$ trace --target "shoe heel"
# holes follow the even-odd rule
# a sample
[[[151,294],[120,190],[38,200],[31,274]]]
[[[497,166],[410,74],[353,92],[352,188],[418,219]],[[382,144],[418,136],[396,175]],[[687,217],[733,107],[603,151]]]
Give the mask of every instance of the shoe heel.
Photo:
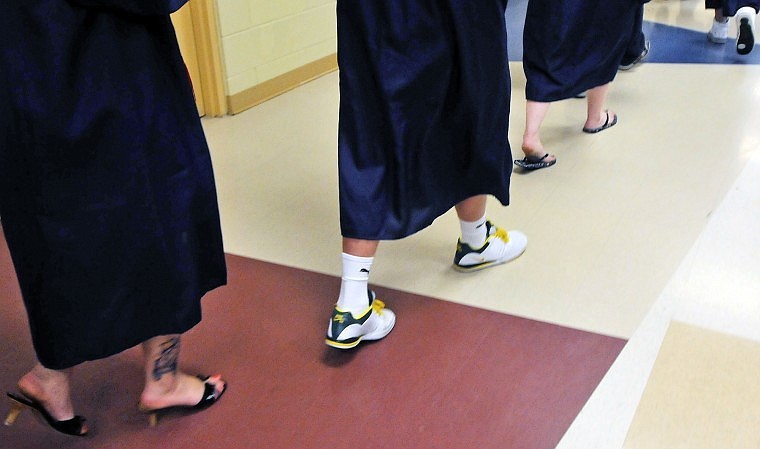
[[[149,427],[156,427],[158,423],[158,410],[152,410],[143,406],[142,404],[138,404],[139,411],[147,415]]]
[[[11,408],[4,422],[4,426],[9,426],[13,425],[18,416],[22,412],[25,407],[24,405],[12,399],[9,400]]]

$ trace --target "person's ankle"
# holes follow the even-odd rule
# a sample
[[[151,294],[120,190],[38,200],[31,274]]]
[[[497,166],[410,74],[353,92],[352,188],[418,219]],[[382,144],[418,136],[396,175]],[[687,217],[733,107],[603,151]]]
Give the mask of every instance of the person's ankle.
[[[157,380],[153,379],[147,380],[141,395],[141,399],[149,400],[148,401],[171,395],[177,391],[179,387],[179,378],[178,374],[166,374]]]
[[[67,420],[74,417],[73,405],[71,401],[68,376],[64,373],[57,371],[44,368],[36,368],[21,377],[17,383],[17,387],[22,394],[42,405],[49,414],[56,420]]]
[[[537,154],[539,153],[544,154],[544,150],[543,145],[539,139],[524,139],[521,146],[521,150],[527,155],[532,154]]]

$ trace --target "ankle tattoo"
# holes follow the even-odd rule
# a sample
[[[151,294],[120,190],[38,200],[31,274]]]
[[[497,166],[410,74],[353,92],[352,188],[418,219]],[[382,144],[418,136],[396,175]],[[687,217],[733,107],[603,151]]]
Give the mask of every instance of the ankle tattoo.
[[[169,339],[160,344],[160,355],[155,361],[153,369],[153,379],[156,381],[160,380],[164,374],[175,374],[177,370],[178,359],[180,348],[180,337],[178,336]]]

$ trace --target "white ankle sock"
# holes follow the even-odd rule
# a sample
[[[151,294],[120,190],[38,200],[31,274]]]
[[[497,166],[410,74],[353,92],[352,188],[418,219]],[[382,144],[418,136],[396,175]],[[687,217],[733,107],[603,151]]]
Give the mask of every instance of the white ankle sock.
[[[486,233],[487,231],[486,222],[486,218],[485,214],[482,218],[476,221],[472,222],[460,220],[460,225],[462,236],[460,240],[464,243],[468,244],[470,247],[476,249],[482,247],[487,237]]]
[[[340,292],[337,304],[338,309],[349,311],[354,314],[360,313],[366,310],[369,306],[368,289],[368,280],[374,257],[360,257],[345,253],[342,253],[342,279]]]

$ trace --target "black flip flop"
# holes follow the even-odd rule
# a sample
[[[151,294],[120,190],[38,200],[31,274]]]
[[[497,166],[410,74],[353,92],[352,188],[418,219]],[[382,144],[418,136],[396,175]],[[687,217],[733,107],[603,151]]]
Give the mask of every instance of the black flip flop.
[[[550,155],[547,153],[541,157],[533,156],[527,156],[521,160],[514,160],[514,164],[524,169],[529,170],[534,170],[548,167],[553,165],[556,163],[556,159],[549,161],[544,160]]]
[[[606,119],[604,124],[599,127],[595,128],[583,128],[582,130],[583,132],[592,134],[597,133],[613,126],[618,122],[617,114],[614,114],[611,122],[610,120],[610,115],[608,110],[605,110],[606,115]]]

